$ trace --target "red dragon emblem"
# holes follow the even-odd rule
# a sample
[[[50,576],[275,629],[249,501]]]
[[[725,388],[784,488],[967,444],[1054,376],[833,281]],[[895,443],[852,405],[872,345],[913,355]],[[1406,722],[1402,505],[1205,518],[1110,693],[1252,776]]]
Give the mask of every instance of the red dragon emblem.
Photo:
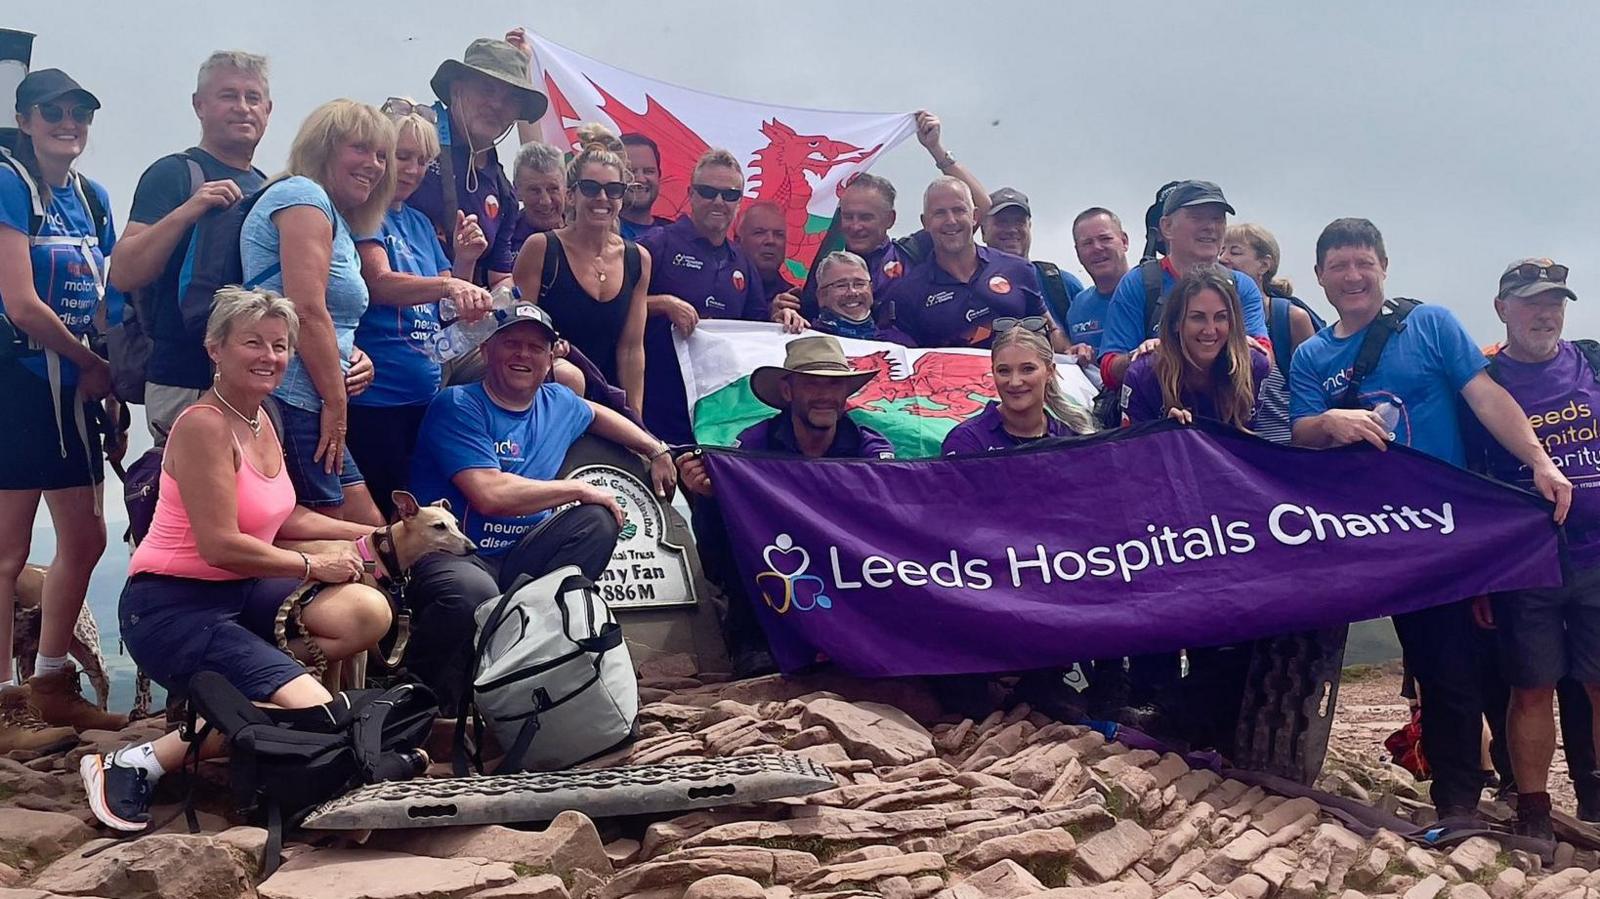
[[[813,195],[813,182],[827,176],[835,166],[867,162],[882,149],[882,144],[866,149],[819,134],[803,135],[776,118],[762,123],[761,132],[768,142],[747,161],[747,200],[772,202],[784,210],[787,229],[786,258],[808,269],[824,237],[823,232],[807,233],[808,207]],[[647,93],[643,111],[635,111],[588,78],[602,100],[600,108],[620,133],[642,133],[656,142],[660,149],[660,193],[653,210],[656,215],[675,219],[686,207],[689,184],[694,164],[709,147],[700,136]],[[570,144],[576,141],[580,117],[548,72],[543,80],[555,114]]]
[[[932,352],[923,354],[916,359],[908,376],[896,377],[896,363],[890,359],[888,350],[850,359],[850,366],[859,371],[876,371],[878,375],[849,400],[848,408],[880,412],[901,412],[921,417],[963,421],[982,410],[996,395],[989,359],[984,355]]]

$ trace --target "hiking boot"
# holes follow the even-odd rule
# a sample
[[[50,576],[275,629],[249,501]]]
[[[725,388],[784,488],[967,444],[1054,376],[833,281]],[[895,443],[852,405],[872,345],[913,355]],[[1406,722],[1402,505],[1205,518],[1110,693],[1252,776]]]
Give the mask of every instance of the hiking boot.
[[[0,753],[22,750],[44,754],[73,746],[77,741],[76,732],[70,727],[52,727],[45,724],[29,707],[29,691],[26,686],[9,686],[0,689]]]
[[[1548,793],[1523,793],[1518,796],[1517,815],[1512,825],[1512,832],[1517,835],[1553,842],[1555,839],[1551,817],[1551,801]]]
[[[732,675],[736,681],[777,673],[778,669],[774,660],[769,652],[763,649],[749,649],[734,655],[731,661]]]
[[[1600,774],[1592,772],[1574,778],[1574,785],[1577,802],[1577,817],[1584,822],[1593,824],[1600,823]]]
[[[126,716],[104,712],[83,697],[78,668],[70,665],[50,674],[36,675],[28,680],[29,703],[36,715],[48,724],[69,726],[80,732],[91,729],[118,731],[127,725]]]
[[[118,763],[114,753],[97,753],[84,756],[80,762],[80,773],[92,812],[106,826],[119,831],[134,832],[145,830],[149,823],[149,810],[152,788],[144,769]]]

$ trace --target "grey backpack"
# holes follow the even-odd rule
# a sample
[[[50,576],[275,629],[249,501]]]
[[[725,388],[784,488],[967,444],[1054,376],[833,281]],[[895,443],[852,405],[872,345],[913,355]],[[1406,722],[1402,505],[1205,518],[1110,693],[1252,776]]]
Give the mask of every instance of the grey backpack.
[[[506,754],[496,773],[564,769],[619,748],[635,739],[639,699],[634,668],[619,625],[595,586],[576,566],[566,566],[537,579],[521,577],[496,602],[483,604],[477,609],[472,704],[479,733],[486,724]],[[456,768],[465,774],[465,709],[457,727]]]

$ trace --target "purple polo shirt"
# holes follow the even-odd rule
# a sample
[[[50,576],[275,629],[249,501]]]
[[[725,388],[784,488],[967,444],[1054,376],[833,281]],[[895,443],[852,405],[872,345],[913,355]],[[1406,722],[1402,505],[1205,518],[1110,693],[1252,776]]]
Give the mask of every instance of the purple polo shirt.
[[[670,224],[646,233],[637,242],[651,253],[650,294],[671,294],[695,306],[703,318],[766,321],[769,314],[761,280],[752,263],[731,240],[715,246],[699,235],[687,215]],[[670,444],[687,444],[693,440],[686,393],[671,336],[670,320],[664,316],[648,317],[644,340],[646,359],[645,423],[652,433]]]
[[[770,280],[762,275],[762,294],[769,313],[772,300],[780,294],[787,292],[797,292],[800,288],[790,282],[780,271]]]
[[[488,286],[488,271],[511,272],[521,243],[515,243],[515,222],[520,219],[518,201],[511,183],[501,166],[495,149],[489,149],[484,166],[478,168],[473,182],[477,190],[468,192],[467,185],[471,155],[464,140],[452,146],[449,114],[441,103],[436,103],[434,107],[439,116],[439,137],[445,152],[451,153],[456,185],[456,195],[461,211],[476,216],[489,245],[476,267],[473,281],[481,286]],[[447,254],[453,258],[451,243],[455,227],[454,210],[445,210],[440,166],[437,159],[431,163],[417,188],[405,203],[424,213],[432,223]]]
[[[858,424],[846,415],[840,417],[833,442],[822,455],[826,458],[894,459],[895,455],[893,447],[887,439],[872,429]],[[800,454],[790,413],[785,410],[742,431],[732,445],[738,448],[796,455]]]
[[[1125,418],[1131,423],[1164,419],[1167,413],[1155,363],[1156,355],[1151,353],[1142,356],[1129,365],[1123,380],[1122,393]],[[1195,417],[1214,419],[1218,418],[1215,402],[1209,393],[1201,394],[1186,389],[1179,398],[1182,403]],[[1258,347],[1251,345],[1251,364],[1258,411],[1261,385],[1271,370],[1270,357]]]
[[[998,401],[989,403],[982,412],[960,423],[948,433],[941,446],[941,454],[948,455],[1003,450],[1025,445],[1034,441],[1017,437],[1005,430]],[[1047,437],[1059,437],[1072,436],[1073,432],[1066,424],[1047,414]]]
[[[889,285],[906,273],[916,260],[928,257],[932,252],[932,238],[925,230],[919,230],[906,237],[886,240],[882,245],[862,256],[867,265],[872,285],[875,307],[880,305]],[[809,318],[817,314],[819,307],[816,296],[816,265],[814,260],[801,294],[802,314]],[[820,261],[825,252],[819,252],[816,261]]]
[[[932,255],[915,265],[889,287],[880,301],[891,303],[895,326],[906,332],[921,347],[988,347],[992,334],[990,324],[994,318],[1041,316],[1047,315],[1036,269],[1026,259],[983,246],[975,247],[978,265],[972,279],[963,281],[946,272]]]

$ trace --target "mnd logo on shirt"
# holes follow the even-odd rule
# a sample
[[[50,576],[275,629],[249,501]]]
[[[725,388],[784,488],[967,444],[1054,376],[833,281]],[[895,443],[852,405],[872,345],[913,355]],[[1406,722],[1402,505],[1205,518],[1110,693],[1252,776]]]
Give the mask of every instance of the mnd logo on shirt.
[[[514,463],[523,461],[522,449],[519,443],[513,439],[509,438],[494,442],[494,448],[502,463]]]

